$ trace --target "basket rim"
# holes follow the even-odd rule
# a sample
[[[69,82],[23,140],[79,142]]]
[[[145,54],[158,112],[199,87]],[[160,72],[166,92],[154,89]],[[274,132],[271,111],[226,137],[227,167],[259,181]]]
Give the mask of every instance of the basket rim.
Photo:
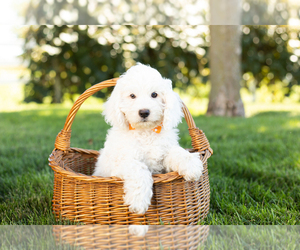
[[[81,153],[85,154],[89,154],[92,156],[98,156],[99,152],[95,150],[91,150],[78,148],[71,148],[67,151],[63,151],[55,148],[50,155],[48,159],[49,165],[52,169],[55,172],[66,177],[71,178],[82,181],[102,183],[124,183],[124,180],[118,177],[113,176],[111,177],[104,177],[91,175],[91,176],[72,171],[71,171],[60,166],[59,165],[56,160],[57,158],[60,159],[68,153],[73,152]],[[152,175],[153,183],[163,183],[170,182],[174,180],[183,179],[183,176],[178,174],[179,173],[174,171],[166,173],[160,174],[156,174]],[[208,150],[202,153],[209,154]],[[206,162],[203,162],[204,167],[206,164]]]

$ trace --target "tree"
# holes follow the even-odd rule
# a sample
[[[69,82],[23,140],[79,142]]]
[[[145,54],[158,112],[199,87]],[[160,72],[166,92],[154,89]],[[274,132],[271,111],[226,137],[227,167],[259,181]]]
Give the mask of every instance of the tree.
[[[211,0],[211,15],[212,25],[210,26],[211,44],[209,52],[210,56],[210,71],[211,89],[207,113],[208,115],[227,116],[244,116],[244,107],[240,95],[241,67],[241,30],[239,25],[240,19],[241,7],[238,0],[231,0],[229,6],[226,1]],[[232,25],[219,25],[224,23]]]
[[[150,0],[144,3],[133,3],[123,0],[113,2],[109,1],[100,1],[60,0],[43,1],[31,0],[24,12],[26,21],[30,23],[49,24],[38,27],[34,26],[28,27],[22,35],[25,39],[23,59],[27,62],[30,73],[30,78],[25,87],[25,101],[43,102],[49,96],[52,103],[59,103],[65,98],[71,98],[76,93],[81,93],[90,86],[100,81],[118,76],[137,61],[149,64],[159,70],[164,76],[172,79],[176,86],[183,89],[192,83],[201,82],[201,75],[198,70],[207,63],[204,59],[201,63],[198,59],[203,57],[206,51],[202,49],[195,49],[205,43],[205,38],[202,39],[197,30],[191,35],[190,27],[178,26],[174,27],[159,25],[111,25],[120,23],[157,24],[161,23],[180,24],[197,24],[204,19],[205,12],[197,0],[189,0],[185,2],[165,2],[161,0]],[[101,23],[109,26],[71,25],[75,23],[92,25]],[[110,92],[96,94],[102,98]],[[196,11],[191,7],[195,5],[199,6]],[[124,15],[116,14],[125,10]]]

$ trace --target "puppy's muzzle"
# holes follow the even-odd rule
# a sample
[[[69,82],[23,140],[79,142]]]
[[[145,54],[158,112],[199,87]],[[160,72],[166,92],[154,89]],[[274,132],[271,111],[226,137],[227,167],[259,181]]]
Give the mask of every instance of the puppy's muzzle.
[[[149,116],[150,114],[150,110],[146,109],[141,109],[143,110],[139,110],[139,113],[140,117],[145,118]]]

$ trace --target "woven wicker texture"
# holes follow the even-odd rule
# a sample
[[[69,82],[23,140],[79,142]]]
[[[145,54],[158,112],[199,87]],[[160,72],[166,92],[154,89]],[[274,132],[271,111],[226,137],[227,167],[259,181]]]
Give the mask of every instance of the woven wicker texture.
[[[199,181],[191,182],[185,181],[182,176],[175,172],[153,175],[154,184],[153,187],[153,196],[151,204],[147,212],[143,215],[134,214],[130,212],[127,206],[123,204],[123,180],[116,177],[107,177],[91,176],[94,170],[99,151],[75,148],[70,148],[71,127],[77,112],[84,101],[90,96],[102,89],[116,84],[117,77],[92,86],[81,95],[74,104],[69,113],[65,123],[64,127],[57,136],[55,143],[55,148],[49,158],[49,164],[54,172],[54,181],[53,210],[57,218],[62,218],[82,222],[86,224],[97,223],[105,225],[112,224],[126,225],[131,224],[158,224],[162,223],[169,224],[196,224],[201,219],[205,218],[209,210],[210,196],[210,191],[207,167],[207,159],[211,156],[213,152],[205,135],[202,131],[197,128],[191,115],[186,106],[183,103],[183,110],[186,121],[188,125],[193,147],[190,151],[199,153],[204,166],[203,174]]]
[[[138,236],[131,234],[128,226],[113,226],[85,225],[83,226],[53,226],[53,231],[57,243],[67,243],[72,246],[83,247],[86,249],[118,249],[122,250],[141,249],[172,249],[176,250],[181,249],[199,249],[207,239],[209,232],[209,226],[150,226],[148,232],[143,236]]]

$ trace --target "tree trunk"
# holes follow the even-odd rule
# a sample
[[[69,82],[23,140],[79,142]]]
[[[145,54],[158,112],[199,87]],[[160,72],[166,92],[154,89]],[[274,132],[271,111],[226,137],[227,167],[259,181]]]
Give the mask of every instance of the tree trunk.
[[[243,103],[240,96],[241,64],[241,28],[238,24],[241,10],[237,6],[239,6],[239,0],[232,0],[226,3],[224,0],[219,1],[211,0],[211,24],[218,24],[210,26],[211,43],[210,52],[210,73],[211,89],[207,113],[208,115],[225,116],[243,116],[245,115]],[[236,5],[227,7],[231,4]],[[224,25],[217,25],[221,23]]]

